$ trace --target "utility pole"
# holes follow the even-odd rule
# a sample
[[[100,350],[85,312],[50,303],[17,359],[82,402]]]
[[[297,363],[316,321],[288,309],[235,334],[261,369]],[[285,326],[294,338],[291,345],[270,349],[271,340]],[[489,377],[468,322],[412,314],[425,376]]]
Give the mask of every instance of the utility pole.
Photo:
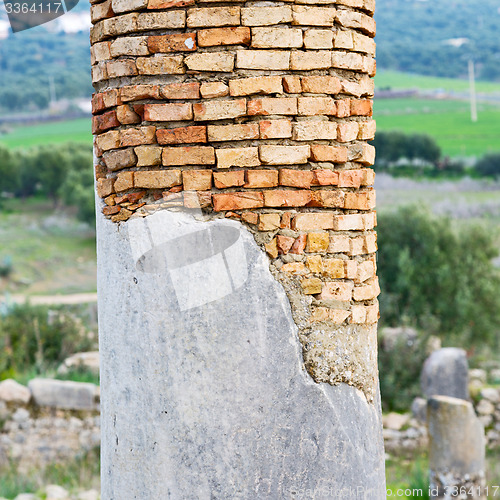
[[[475,80],[474,61],[470,58],[468,62],[469,82],[470,97],[471,117],[471,121],[474,123],[478,121],[477,110],[477,104],[475,86]]]

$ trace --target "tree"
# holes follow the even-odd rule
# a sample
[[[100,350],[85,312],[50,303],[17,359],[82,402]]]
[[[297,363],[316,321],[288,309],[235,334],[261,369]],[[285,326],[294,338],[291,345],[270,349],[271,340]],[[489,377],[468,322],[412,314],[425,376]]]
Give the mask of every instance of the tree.
[[[449,219],[433,216],[429,211],[414,207],[405,207],[393,212],[380,215],[378,227],[379,240],[379,273],[382,291],[380,299],[381,316],[384,323],[395,326],[405,322],[443,336],[455,335],[472,346],[475,342],[494,344],[500,324],[500,276],[492,261],[499,253],[491,231],[479,226],[456,229]]]
[[[19,177],[19,173],[17,167],[17,157],[6,146],[0,145],[0,192],[8,192],[13,193],[18,189],[20,180]]]
[[[500,177],[500,153],[490,153],[481,158],[476,164],[475,168],[478,173],[483,176],[492,177]]]

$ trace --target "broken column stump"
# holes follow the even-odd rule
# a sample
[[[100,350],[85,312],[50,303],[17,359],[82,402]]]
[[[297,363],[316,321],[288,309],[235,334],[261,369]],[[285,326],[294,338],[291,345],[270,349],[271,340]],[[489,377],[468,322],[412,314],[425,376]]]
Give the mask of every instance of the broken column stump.
[[[335,3],[226,3],[217,5],[191,0],[92,1],[93,132],[95,136],[102,406],[102,477],[103,499],[294,498],[308,491],[346,498],[385,499],[384,461],[376,354],[377,294],[374,174],[372,168],[375,125],[372,116],[375,34],[373,0],[340,0]]]

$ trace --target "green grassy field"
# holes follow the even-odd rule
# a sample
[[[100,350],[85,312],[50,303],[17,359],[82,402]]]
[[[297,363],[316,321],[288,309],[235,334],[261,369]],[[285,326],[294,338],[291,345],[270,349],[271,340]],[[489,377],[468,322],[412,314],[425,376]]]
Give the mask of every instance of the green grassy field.
[[[398,130],[407,133],[422,133],[434,137],[445,155],[453,157],[458,156],[475,156],[479,157],[490,151],[500,151],[500,107],[481,103],[479,107],[478,122],[472,123],[466,102],[415,99],[375,99],[374,112],[377,123],[377,130],[382,131]]]
[[[68,142],[76,142],[92,144],[91,127],[91,122],[90,118],[83,118],[74,120],[55,122],[29,126],[22,126],[14,128],[10,133],[4,135],[0,135],[0,143],[4,143],[11,148],[27,148],[32,146]]]
[[[416,75],[394,71],[384,70],[379,70],[375,78],[375,82],[376,88],[407,89],[412,89],[417,88],[423,90],[427,90],[442,89],[446,91],[463,92],[468,91],[469,85],[468,80]],[[486,93],[500,93],[500,83],[477,81],[476,86],[477,92]]]

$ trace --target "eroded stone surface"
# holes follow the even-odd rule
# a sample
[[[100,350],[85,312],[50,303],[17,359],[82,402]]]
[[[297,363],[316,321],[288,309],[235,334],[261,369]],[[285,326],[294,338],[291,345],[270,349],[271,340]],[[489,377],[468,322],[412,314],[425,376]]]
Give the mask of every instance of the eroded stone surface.
[[[384,461],[379,402],[370,405],[361,391],[347,385],[316,384],[305,371],[300,346],[287,295],[269,271],[269,261],[241,224],[225,220],[198,223],[188,214],[176,213],[166,218],[162,212],[117,225],[98,216],[99,295],[101,364],[103,444],[103,498],[268,499],[293,498],[293,492],[305,488],[345,493],[344,498],[385,499]],[[230,231],[238,238],[209,238],[216,231]],[[199,256],[192,254],[193,241],[198,241]],[[147,468],[137,475],[137,464],[147,464]]]

